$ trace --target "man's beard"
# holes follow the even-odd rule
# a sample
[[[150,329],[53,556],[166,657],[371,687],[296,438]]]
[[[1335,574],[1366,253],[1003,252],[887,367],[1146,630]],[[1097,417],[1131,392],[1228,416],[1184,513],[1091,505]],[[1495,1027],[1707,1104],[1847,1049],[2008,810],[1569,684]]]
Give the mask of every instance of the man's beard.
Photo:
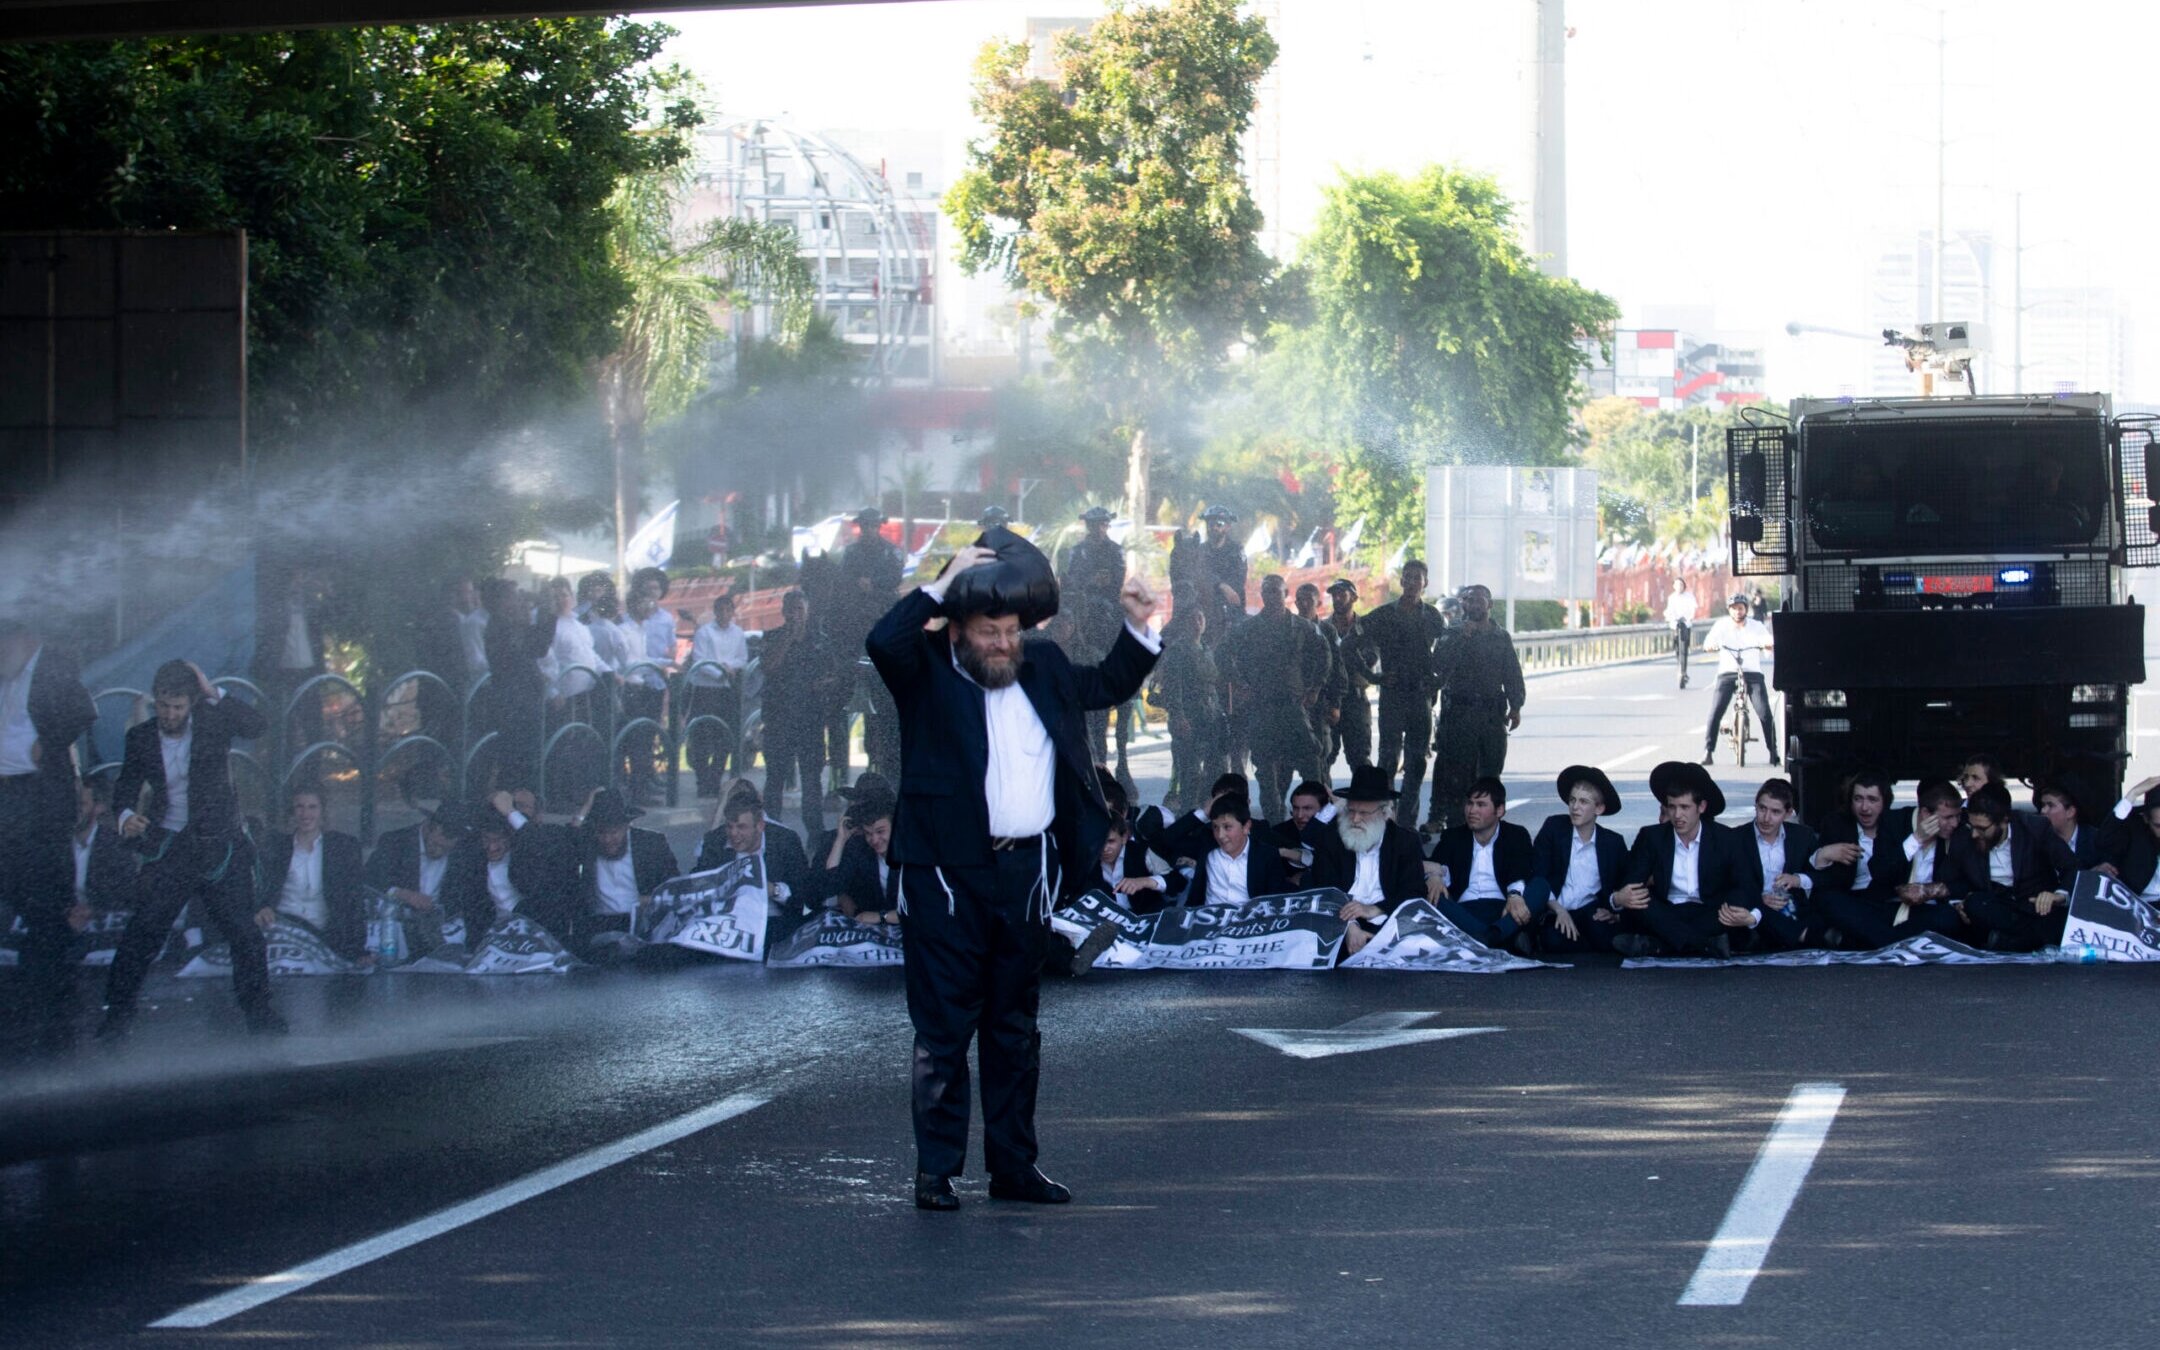
[[[1376,847],[1382,842],[1388,822],[1385,817],[1356,825],[1345,815],[1337,818],[1337,826],[1340,839],[1353,854],[1361,854]]]
[[[963,671],[985,689],[995,690],[1008,687],[1016,681],[1020,662],[1016,657],[994,663],[979,652],[964,636],[955,648],[956,657]]]

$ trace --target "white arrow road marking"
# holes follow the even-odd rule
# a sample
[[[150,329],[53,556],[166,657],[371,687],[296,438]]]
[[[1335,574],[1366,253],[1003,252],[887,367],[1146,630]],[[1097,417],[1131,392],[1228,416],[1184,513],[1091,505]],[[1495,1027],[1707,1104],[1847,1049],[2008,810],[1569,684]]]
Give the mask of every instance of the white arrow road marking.
[[[1414,1028],[1416,1023],[1438,1015],[1430,1010],[1372,1013],[1330,1029],[1231,1028],[1235,1032],[1297,1059],[1312,1059],[1501,1031],[1499,1026],[1423,1029]]]
[[[1837,1083],[1801,1083],[1793,1090],[1699,1265],[1678,1301],[1681,1306],[1732,1306],[1742,1303],[1806,1178],[1847,1092]]]

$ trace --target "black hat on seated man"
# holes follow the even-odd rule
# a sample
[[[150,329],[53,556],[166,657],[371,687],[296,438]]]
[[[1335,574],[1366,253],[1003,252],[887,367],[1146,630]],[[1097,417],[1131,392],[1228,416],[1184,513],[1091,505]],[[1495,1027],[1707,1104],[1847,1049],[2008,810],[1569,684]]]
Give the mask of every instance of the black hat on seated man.
[[[1400,794],[1393,788],[1391,775],[1377,765],[1354,766],[1350,784],[1336,791],[1336,796],[1348,802],[1377,802],[1397,799]]]
[[[1603,804],[1599,814],[1607,816],[1618,814],[1622,808],[1621,798],[1608,776],[1601,770],[1592,766],[1572,765],[1562,770],[1557,781],[1557,789],[1560,800],[1564,803],[1568,801],[1575,787],[1582,784],[1589,784],[1599,793]]]
[[[424,818],[446,832],[459,836],[470,835],[479,825],[479,809],[464,803],[446,800],[424,813]]]
[[[1059,589],[1050,561],[1032,542],[1003,527],[986,530],[975,542],[975,546],[992,550],[996,559],[955,575],[945,592],[944,614],[955,621],[976,614],[1014,614],[1023,628],[1033,628],[1059,613]]]
[[[1090,523],[1108,523],[1115,519],[1114,513],[1104,506],[1096,505],[1081,513],[1079,517],[1080,521]]]
[[[1702,765],[1683,761],[1667,761],[1653,769],[1650,778],[1652,792],[1661,804],[1670,796],[1688,791],[1702,801],[1704,818],[1713,818],[1723,813],[1728,804],[1722,790]]]
[[[607,828],[627,825],[644,814],[642,810],[627,803],[619,790],[611,788],[603,788],[595,796],[591,807],[585,815],[586,826],[593,828]]]

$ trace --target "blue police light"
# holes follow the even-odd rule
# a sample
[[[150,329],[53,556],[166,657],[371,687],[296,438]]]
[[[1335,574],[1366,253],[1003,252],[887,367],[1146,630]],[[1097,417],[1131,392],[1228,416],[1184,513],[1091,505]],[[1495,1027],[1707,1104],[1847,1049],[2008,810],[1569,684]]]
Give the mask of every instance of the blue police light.
[[[2033,579],[2032,569],[2021,567],[2004,568],[1998,573],[1997,582],[2006,585],[2022,585],[2030,583]]]

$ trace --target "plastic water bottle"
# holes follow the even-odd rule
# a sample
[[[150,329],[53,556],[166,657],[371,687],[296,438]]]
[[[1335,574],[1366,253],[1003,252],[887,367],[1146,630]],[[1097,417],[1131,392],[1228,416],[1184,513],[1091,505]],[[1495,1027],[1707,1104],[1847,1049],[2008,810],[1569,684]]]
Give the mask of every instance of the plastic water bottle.
[[[377,963],[380,968],[397,964],[400,959],[400,947],[401,925],[393,919],[386,919],[383,924],[382,939],[379,946]]]
[[[2104,959],[2098,948],[2089,942],[2075,945],[2066,944],[2058,948],[2058,960],[2065,963],[2086,965],[2102,963]]]

